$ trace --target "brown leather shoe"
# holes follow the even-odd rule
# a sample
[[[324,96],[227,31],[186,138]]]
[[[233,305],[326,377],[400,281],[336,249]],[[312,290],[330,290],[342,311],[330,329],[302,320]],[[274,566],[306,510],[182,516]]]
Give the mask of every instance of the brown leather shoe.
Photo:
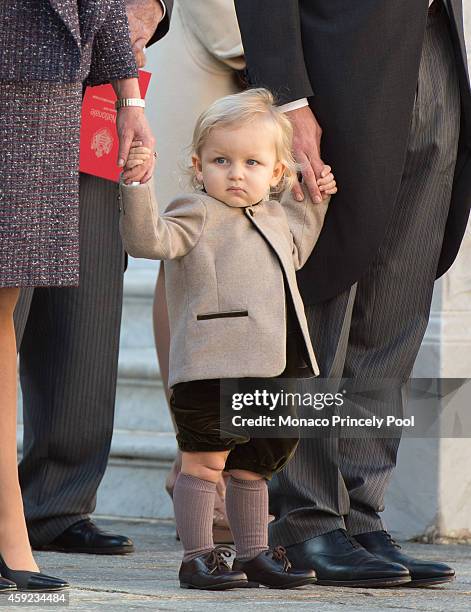
[[[281,545],[261,553],[253,559],[244,562],[235,559],[233,565],[233,570],[243,571],[247,575],[248,581],[248,587],[256,587],[263,585],[270,588],[283,589],[293,588],[315,583],[316,579],[314,570],[310,569],[293,569],[286,555],[286,550]]]
[[[199,556],[187,562],[182,562],[179,573],[180,588],[189,588],[211,590],[224,590],[247,586],[247,577],[244,572],[231,570],[224,557],[230,558],[233,549],[222,546],[217,546],[210,553]]]

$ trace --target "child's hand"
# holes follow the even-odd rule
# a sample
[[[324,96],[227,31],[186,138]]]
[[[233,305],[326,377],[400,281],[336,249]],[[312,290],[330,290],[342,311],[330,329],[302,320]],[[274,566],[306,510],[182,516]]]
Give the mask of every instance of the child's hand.
[[[331,166],[325,165],[321,172],[321,177],[317,180],[317,184],[324,200],[328,199],[329,195],[334,195],[338,191],[334,177],[333,173],[331,171]]]
[[[142,141],[133,141],[130,148],[128,157],[125,166],[123,170],[123,179],[125,182],[129,175],[131,170],[140,165],[141,165],[151,157],[152,153],[149,148],[142,146]]]

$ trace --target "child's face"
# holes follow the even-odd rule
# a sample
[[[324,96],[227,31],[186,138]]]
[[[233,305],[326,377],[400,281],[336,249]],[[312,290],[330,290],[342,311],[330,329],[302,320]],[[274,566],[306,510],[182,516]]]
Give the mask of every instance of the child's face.
[[[277,159],[273,133],[263,121],[255,121],[239,127],[226,127],[216,128],[211,131],[201,151],[201,156],[193,156],[193,162],[197,180],[204,184],[207,194],[229,205],[241,207],[255,204],[267,196],[269,189],[277,185],[283,175],[284,167]]]

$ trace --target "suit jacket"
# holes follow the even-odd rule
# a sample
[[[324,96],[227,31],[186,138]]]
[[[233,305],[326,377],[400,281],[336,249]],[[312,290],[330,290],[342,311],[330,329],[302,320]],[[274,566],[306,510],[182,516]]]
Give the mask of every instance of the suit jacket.
[[[108,82],[112,80],[137,76],[137,69],[131,47],[124,0],[40,0],[2,1],[0,5],[0,80],[20,81],[85,82],[94,85]]]
[[[394,206],[403,172],[428,10],[428,0],[235,0],[251,85],[267,87],[277,93],[281,103],[306,97],[323,130],[321,157],[333,166],[340,189],[329,209],[324,227],[313,254],[297,278],[306,304],[328,299],[346,289],[360,278],[378,251]],[[466,227],[471,201],[471,95],[467,71],[461,0],[449,0],[451,33],[459,72],[462,106],[461,134],[450,210],[437,275],[443,274],[454,261]]]
[[[163,215],[159,216],[152,183],[134,186],[120,185],[121,209],[120,227],[125,248],[132,256],[165,260],[166,287],[171,336],[169,386],[185,381],[216,378],[273,377],[282,373],[286,364],[286,309],[285,286],[290,293],[313,372],[319,373],[310,339],[302,301],[296,282],[296,270],[301,268],[309,256],[320,232],[328,204],[313,205],[307,196],[302,204],[288,196],[281,202],[270,200],[246,207],[233,207],[204,194],[192,194],[179,197],[170,204]]]

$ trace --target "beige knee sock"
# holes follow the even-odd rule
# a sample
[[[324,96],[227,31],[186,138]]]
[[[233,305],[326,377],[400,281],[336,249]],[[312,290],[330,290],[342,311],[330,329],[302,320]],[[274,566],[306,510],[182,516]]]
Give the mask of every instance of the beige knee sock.
[[[236,548],[236,555],[237,559],[245,561],[253,558],[262,552],[268,549],[268,491],[266,479],[254,480],[241,480],[231,477],[226,490],[226,509]]]
[[[216,484],[184,473],[180,472],[175,482],[173,494],[174,510],[178,534],[184,549],[183,561],[188,561],[212,550],[214,547],[212,530]]]

